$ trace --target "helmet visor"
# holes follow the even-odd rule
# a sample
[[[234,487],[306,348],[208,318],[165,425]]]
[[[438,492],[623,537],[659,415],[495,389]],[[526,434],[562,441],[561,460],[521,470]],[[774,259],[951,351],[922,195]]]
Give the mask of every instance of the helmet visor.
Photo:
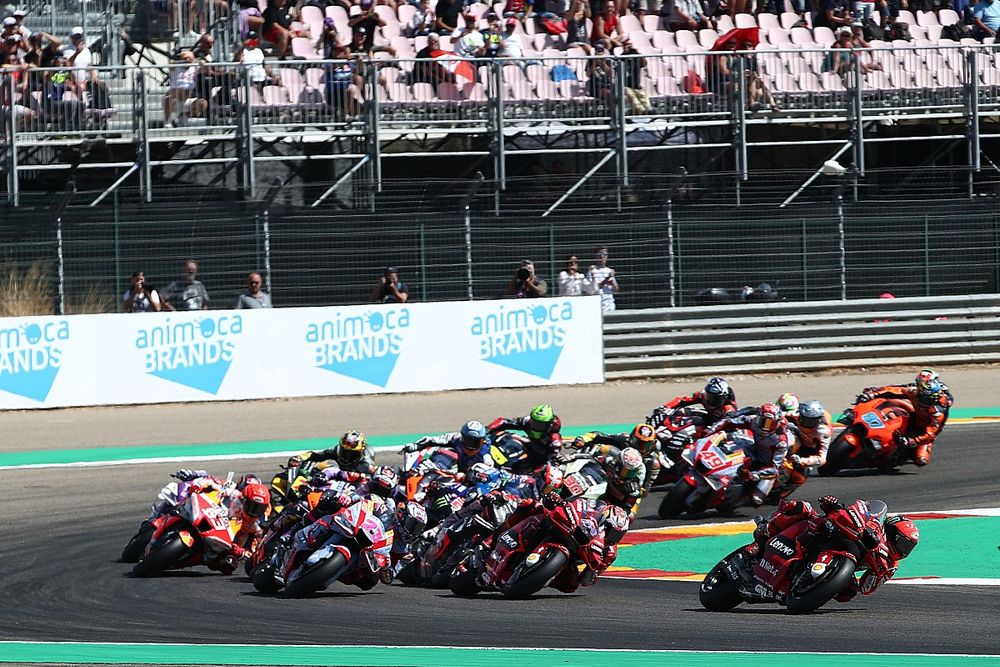
[[[342,445],[340,449],[338,458],[340,462],[352,464],[358,462],[362,458],[363,450],[361,449],[351,449]]]
[[[259,519],[265,515],[266,509],[266,504],[251,499],[247,499],[244,504],[243,508],[245,513],[250,517]]]
[[[799,419],[799,425],[804,428],[810,429],[815,428],[820,424],[821,417],[808,417],[800,414]]]
[[[896,530],[895,536],[892,540],[893,548],[899,558],[905,558],[910,554],[916,545],[909,537]]]
[[[779,423],[777,419],[766,415],[761,415],[758,420],[758,425],[761,432],[766,433],[772,433],[777,430]]]
[[[462,449],[468,454],[475,454],[482,448],[485,442],[485,438],[479,438],[468,436],[462,436]]]
[[[552,427],[552,422],[543,422],[530,417],[527,424],[528,428],[528,434],[536,438],[549,433]]]

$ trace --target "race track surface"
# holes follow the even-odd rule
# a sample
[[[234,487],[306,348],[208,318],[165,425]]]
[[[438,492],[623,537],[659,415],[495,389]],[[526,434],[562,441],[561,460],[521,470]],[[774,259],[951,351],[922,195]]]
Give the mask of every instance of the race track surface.
[[[567,647],[734,650],[872,651],[950,653],[998,653],[1000,601],[996,588],[965,586],[886,586],[874,596],[799,617],[787,616],[776,606],[741,607],[729,614],[711,614],[700,609],[695,582],[605,580],[573,597],[552,592],[527,601],[507,601],[490,594],[471,601],[454,598],[448,592],[383,586],[366,593],[339,584],[314,599],[288,600],[259,596],[244,577],[224,577],[200,568],[149,580],[131,579],[128,566],[114,561],[176,464],[143,464],[118,467],[0,471],[0,508],[3,615],[0,640],[142,641]],[[996,424],[948,427],[939,440],[931,467],[919,470],[911,466],[896,475],[858,475],[810,480],[803,497],[812,499],[831,492],[843,498],[878,497],[896,511],[996,507],[1000,466],[995,453],[1000,429]],[[276,470],[278,460],[245,461],[258,474]],[[661,495],[655,492],[643,505],[642,517],[655,513]],[[663,521],[641,518],[637,528],[665,525]],[[224,473],[224,463],[212,467]]]

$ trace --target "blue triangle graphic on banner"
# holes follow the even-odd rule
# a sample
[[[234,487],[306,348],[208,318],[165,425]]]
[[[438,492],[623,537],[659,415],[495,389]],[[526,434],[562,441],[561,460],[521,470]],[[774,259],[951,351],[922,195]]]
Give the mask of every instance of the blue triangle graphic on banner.
[[[220,361],[210,364],[198,365],[151,372],[151,375],[209,393],[214,395],[218,392],[231,364],[230,360]]]
[[[499,355],[486,359],[488,362],[520,371],[545,379],[550,378],[561,354],[562,348],[553,346],[546,349],[510,353],[505,355]]]
[[[320,368],[385,388],[396,364],[399,354],[388,353],[380,357],[376,357],[323,364],[319,366]]]
[[[45,400],[59,371],[59,366],[49,366],[43,369],[18,373],[6,373],[0,374],[0,390],[41,402]]]

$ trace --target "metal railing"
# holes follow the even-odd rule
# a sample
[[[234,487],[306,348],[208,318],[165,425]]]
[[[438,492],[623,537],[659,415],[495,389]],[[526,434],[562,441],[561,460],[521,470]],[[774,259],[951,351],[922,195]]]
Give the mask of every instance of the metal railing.
[[[863,299],[839,302],[806,302],[623,311],[605,314],[604,335],[606,379],[703,376],[717,373],[811,371],[827,369],[951,363],[976,363],[1000,361],[1000,294],[973,296],[946,296],[930,298]]]
[[[391,59],[269,61],[249,70],[239,63],[145,67],[104,67],[93,70],[97,82],[76,88],[53,85],[66,71],[34,69],[0,76],[4,122],[0,145],[4,150],[9,196],[16,202],[20,171],[71,168],[71,163],[32,158],[38,148],[96,139],[133,146],[136,169],[148,172],[152,158],[151,143],[228,141],[234,148],[221,162],[240,161],[243,172],[253,174],[256,160],[297,160],[301,151],[261,155],[260,143],[341,142],[345,147],[329,152],[330,159],[367,160],[377,174],[382,144],[404,138],[473,135],[489,139],[488,145],[460,148],[467,154],[492,154],[497,177],[503,182],[505,153],[539,151],[546,138],[590,131],[593,141],[571,149],[617,157],[618,173],[627,186],[629,151],[668,149],[667,145],[650,145],[649,135],[687,129],[701,146],[731,146],[737,154],[737,171],[745,177],[749,127],[828,124],[847,128],[854,161],[864,176],[864,142],[887,140],[870,136],[867,125],[878,120],[959,121],[959,130],[921,139],[967,139],[972,169],[979,169],[980,120],[1000,116],[1000,47],[990,45],[845,50],[786,48],[727,53],[698,50],[639,56],[500,59],[475,61]],[[81,167],[109,165],[94,156]],[[167,160],[183,165],[183,156]],[[793,142],[778,137],[772,144]]]

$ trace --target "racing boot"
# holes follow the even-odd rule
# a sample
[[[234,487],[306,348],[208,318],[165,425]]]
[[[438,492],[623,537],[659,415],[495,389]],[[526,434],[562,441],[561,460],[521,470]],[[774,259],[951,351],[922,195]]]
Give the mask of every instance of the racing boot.
[[[916,465],[921,467],[927,465],[930,460],[933,443],[928,443],[917,446],[914,455],[914,461]]]

